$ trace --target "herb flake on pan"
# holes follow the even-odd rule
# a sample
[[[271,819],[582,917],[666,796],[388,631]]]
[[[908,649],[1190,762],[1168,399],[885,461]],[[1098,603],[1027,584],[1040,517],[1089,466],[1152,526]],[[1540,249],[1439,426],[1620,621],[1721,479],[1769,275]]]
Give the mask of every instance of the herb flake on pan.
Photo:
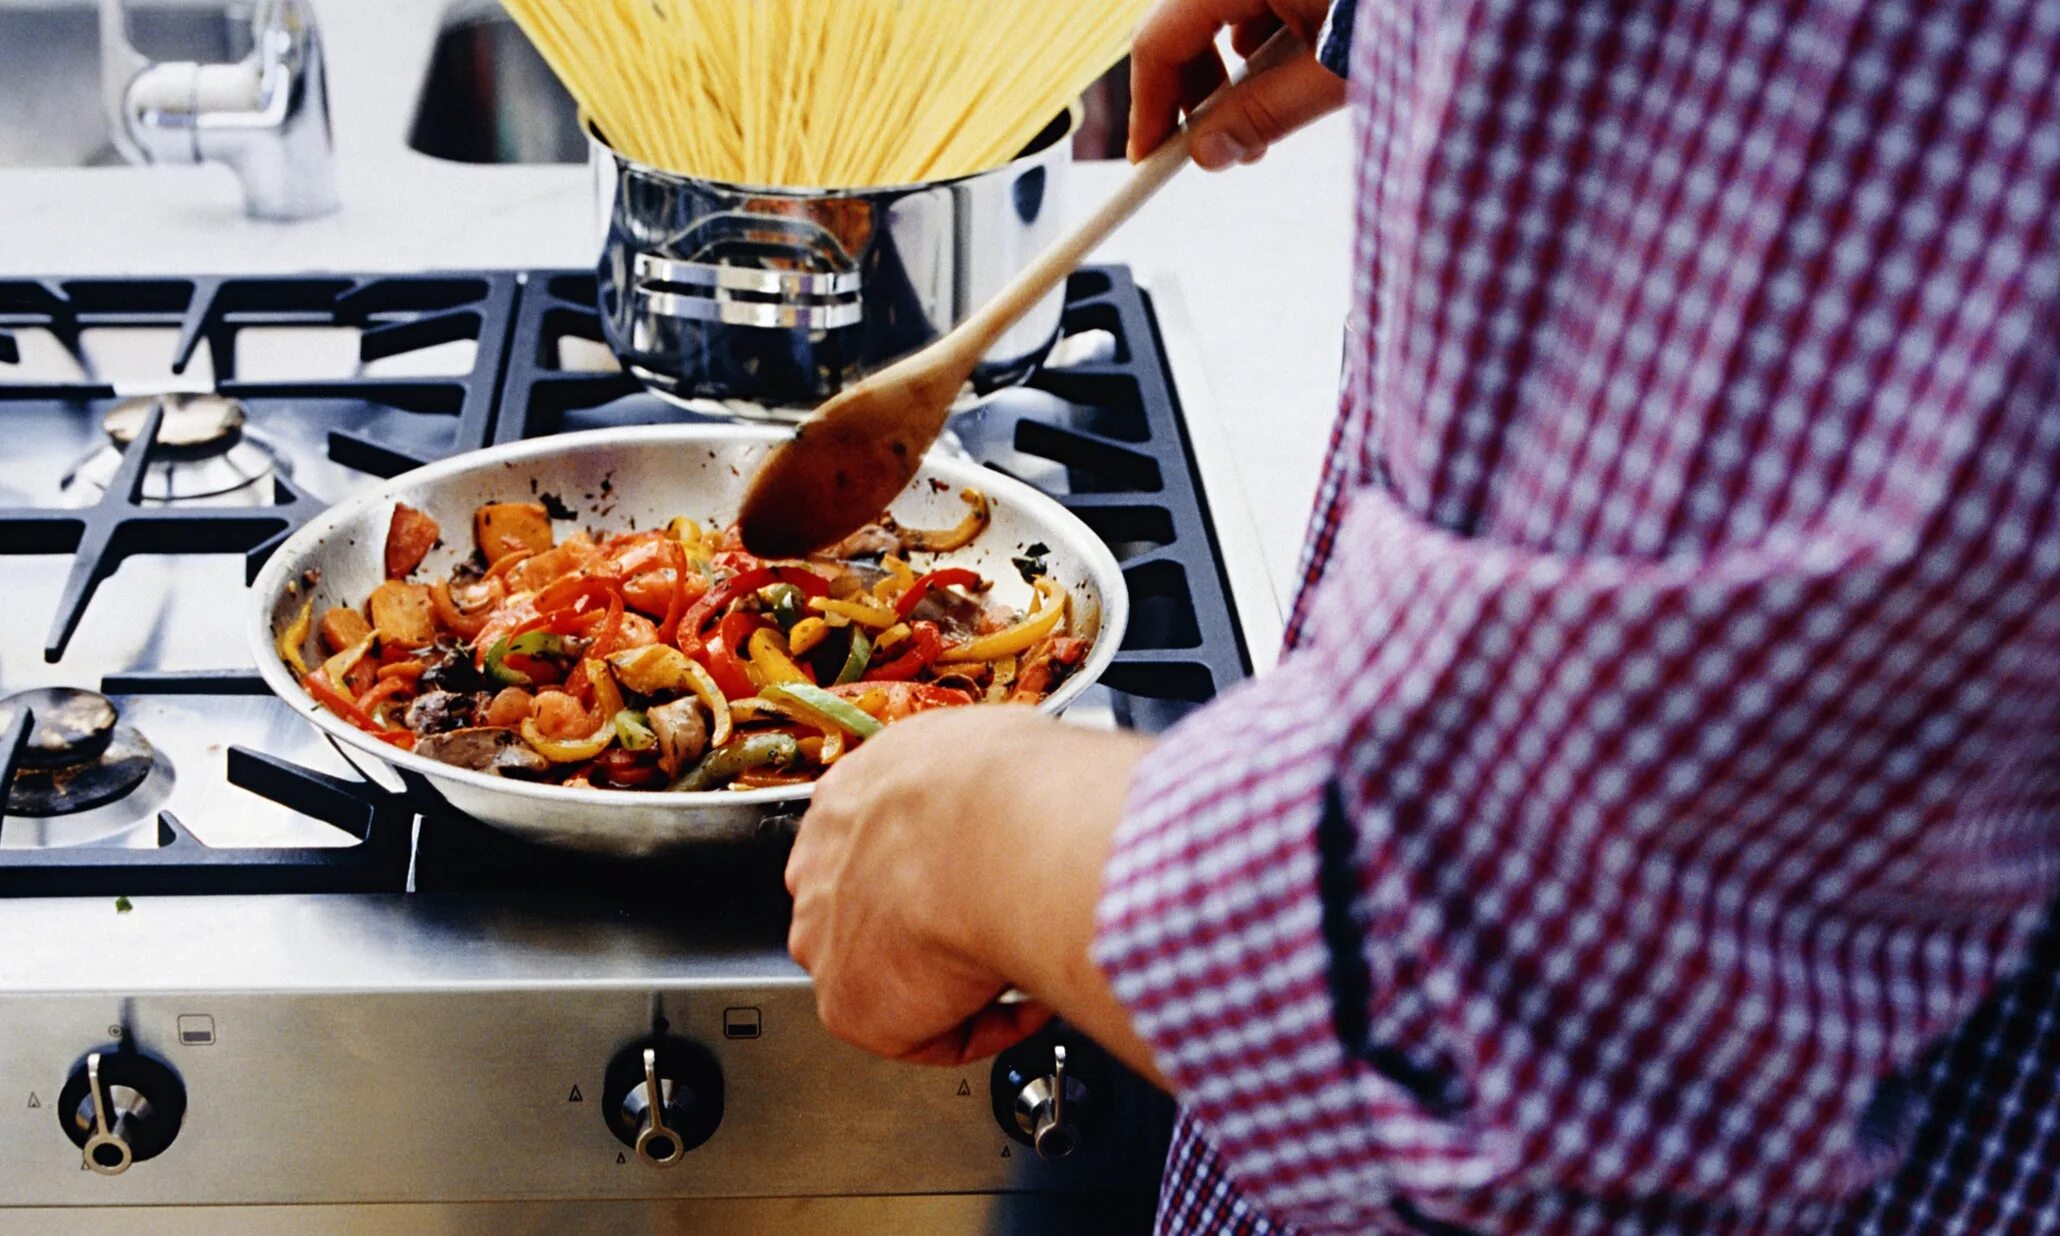
[[[551,518],[555,520],[568,521],[576,519],[576,512],[558,495],[552,492],[546,491],[538,494],[538,500],[544,507]]]
[[[133,910],[133,905],[130,899],[125,895],[118,895],[115,899],[115,908],[118,913],[126,914]]]
[[[1050,552],[1049,546],[1042,542],[1036,542],[1026,548],[1023,555],[1012,558],[1011,561],[1027,583],[1033,583],[1048,573],[1046,557]]]

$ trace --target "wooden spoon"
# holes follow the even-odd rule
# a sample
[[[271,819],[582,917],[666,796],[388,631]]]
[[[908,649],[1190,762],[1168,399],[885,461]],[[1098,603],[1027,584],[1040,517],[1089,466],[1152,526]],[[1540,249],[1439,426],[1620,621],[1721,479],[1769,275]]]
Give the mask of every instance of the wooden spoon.
[[[987,304],[934,343],[843,390],[822,405],[762,463],[747,489],[738,523],[745,548],[760,557],[796,557],[840,541],[877,517],[914,477],[925,452],[942,431],[953,403],[979,361],[1008,329],[1064,280],[1089,254],[1189,162],[1193,132],[1185,124],[1133,169],[1130,179],[1096,211],[1032,261]],[[1196,112],[1215,104],[1243,77],[1289,61],[1305,49],[1292,30],[1282,29],[1245,62],[1244,72],[1213,94]]]

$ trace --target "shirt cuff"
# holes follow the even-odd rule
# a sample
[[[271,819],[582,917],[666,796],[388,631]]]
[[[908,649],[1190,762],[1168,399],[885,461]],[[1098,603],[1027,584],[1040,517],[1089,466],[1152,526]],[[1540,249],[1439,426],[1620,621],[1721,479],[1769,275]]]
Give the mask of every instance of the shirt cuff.
[[[1341,78],[1347,77],[1357,0],[1334,0],[1325,21],[1319,29],[1316,42],[1317,58],[1328,69]]]

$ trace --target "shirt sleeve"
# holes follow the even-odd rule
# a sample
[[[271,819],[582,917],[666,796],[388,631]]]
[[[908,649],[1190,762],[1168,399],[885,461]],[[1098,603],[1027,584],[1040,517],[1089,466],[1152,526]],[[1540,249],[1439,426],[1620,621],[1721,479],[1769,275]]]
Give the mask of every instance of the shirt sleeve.
[[[1341,78],[1348,76],[1353,29],[1356,16],[1357,0],[1333,0],[1325,20],[1319,29],[1316,44],[1318,61]]]
[[[1655,1196],[1788,1219],[1859,1189],[1898,1157],[1882,1082],[1972,1006],[2036,923],[2053,883],[2050,676],[2055,654],[2051,551],[2024,535],[2051,505],[2051,458],[2028,421],[1979,448],[1948,421],[1904,433],[1872,501],[1830,505],[1824,517],[1729,549],[1653,558],[1552,552],[1432,525],[1378,487],[1345,494],[1299,648],[1167,733],[1136,777],[1100,903],[1098,958],[1184,1106],[1241,1192],[1273,1219],[1310,1231],[1370,1230],[1398,1204],[1461,1223],[1502,1193]],[[1969,550],[1968,528],[2000,529],[1994,554]],[[1968,465],[2015,450],[2020,465],[1996,475]]]

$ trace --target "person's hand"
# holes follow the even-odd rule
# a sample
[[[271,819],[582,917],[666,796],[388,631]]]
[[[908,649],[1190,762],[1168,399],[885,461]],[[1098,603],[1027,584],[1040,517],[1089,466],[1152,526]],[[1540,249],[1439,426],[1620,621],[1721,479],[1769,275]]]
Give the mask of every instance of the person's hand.
[[[833,766],[820,780],[785,874],[794,902],[789,951],[813,976],[819,1014],[832,1034],[883,1056],[925,1063],[955,1064],[994,1053],[1036,1031],[1057,1007],[1083,1028],[1124,1050],[1128,1029],[1088,954],[1104,862],[1134,764],[1150,741],[1070,727],[1027,708],[984,706],[932,711],[892,724]],[[994,999],[1011,984],[1026,989],[1038,1003],[997,1006]]]
[[[1282,25],[1294,30],[1310,49],[1287,64],[1252,75],[1194,120],[1193,161],[1208,171],[1259,160],[1269,145],[1344,104],[1345,82],[1315,60],[1314,44],[1329,7],[1325,0],[1161,0],[1141,25],[1131,48],[1131,106],[1128,157],[1141,160],[1174,132],[1183,113],[1191,112],[1228,78],[1214,39],[1223,28],[1231,28],[1233,49],[1241,56],[1250,56]]]

